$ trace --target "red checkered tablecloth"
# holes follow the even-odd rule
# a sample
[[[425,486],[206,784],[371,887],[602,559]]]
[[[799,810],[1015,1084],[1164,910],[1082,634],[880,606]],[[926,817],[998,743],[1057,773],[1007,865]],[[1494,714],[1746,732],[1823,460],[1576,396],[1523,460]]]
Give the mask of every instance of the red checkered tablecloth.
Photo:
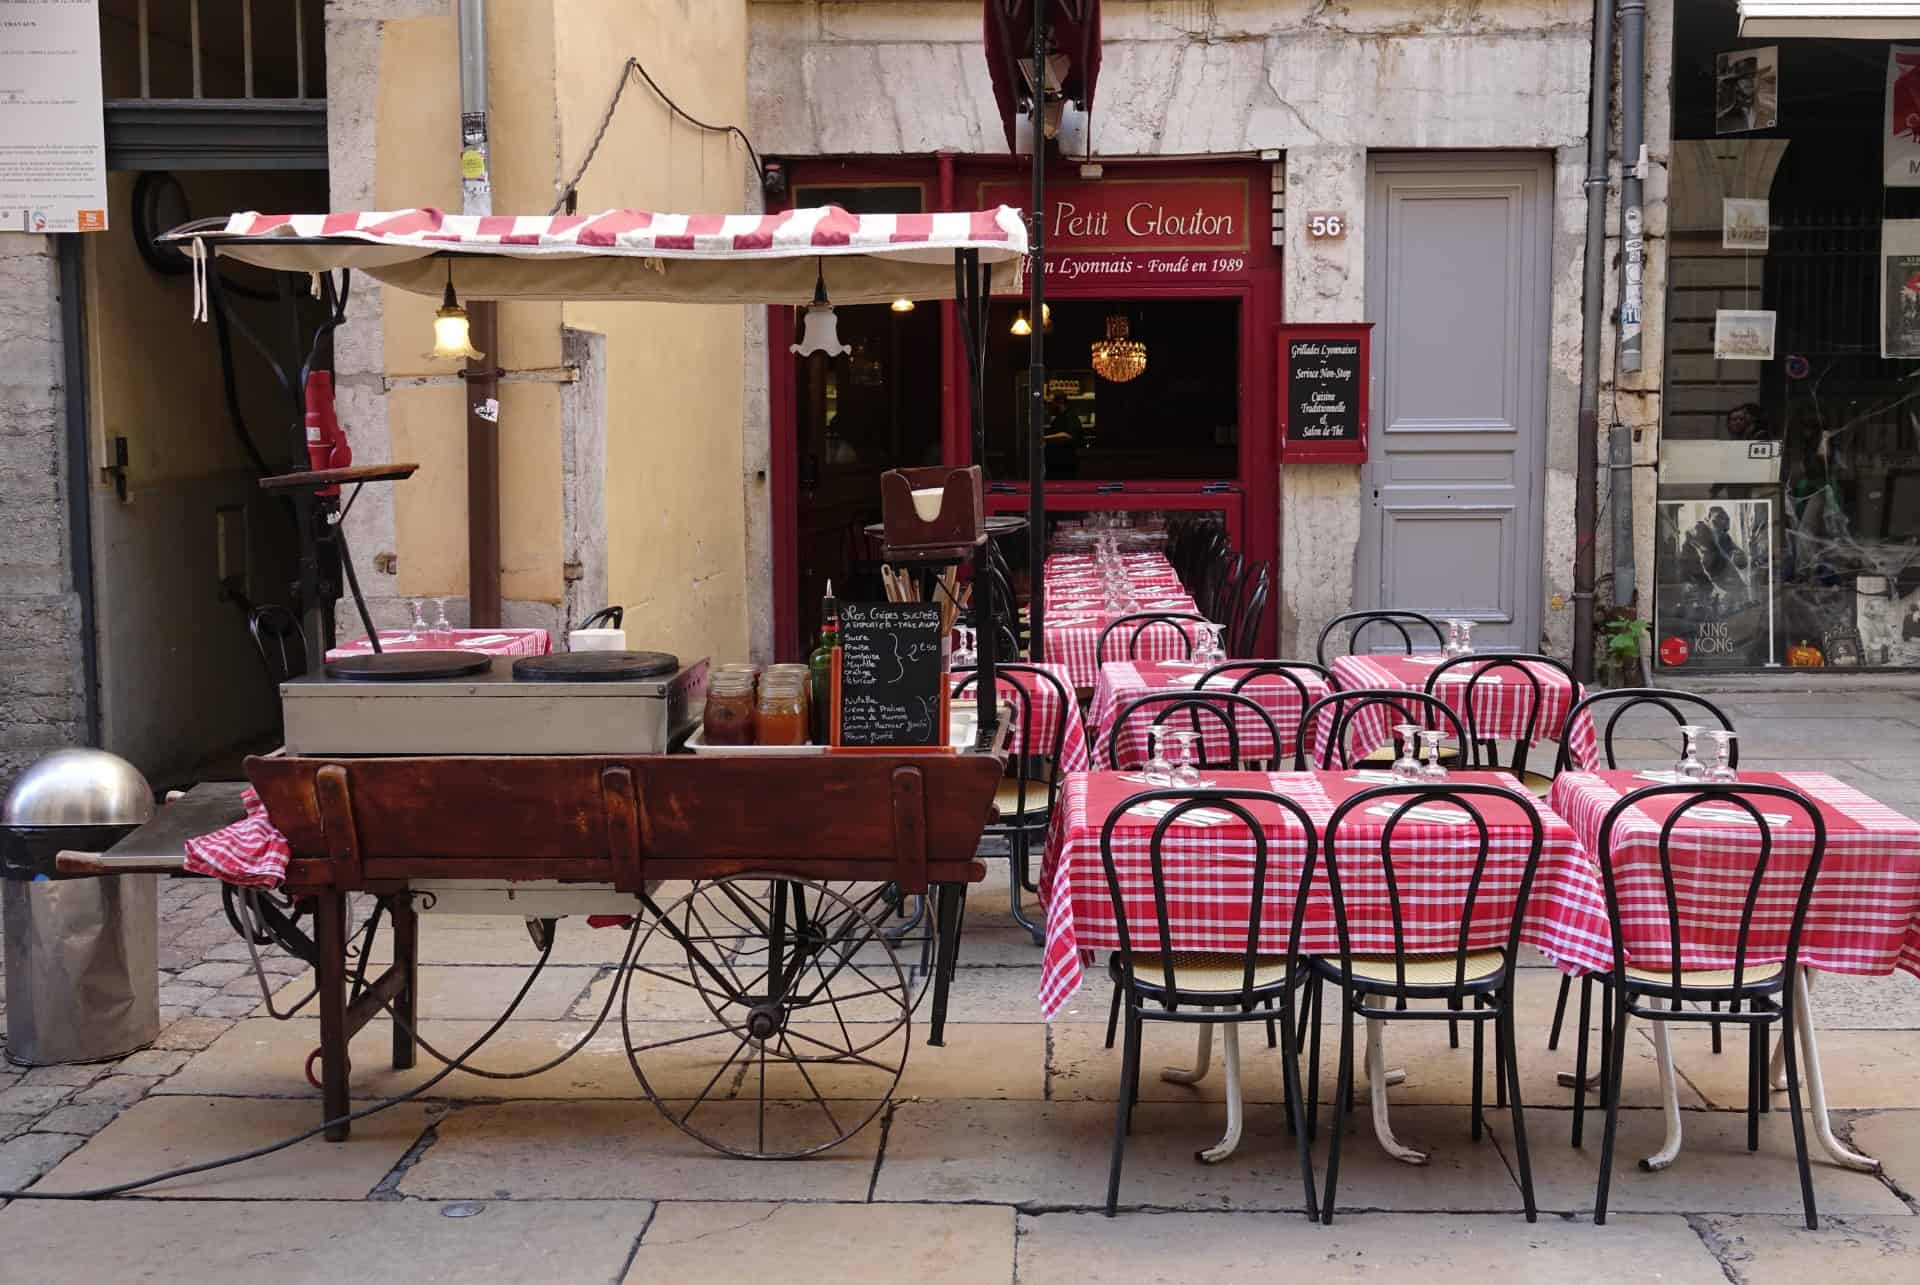
[[[1100,633],[1113,618],[1105,612],[1103,579],[1092,556],[1064,554],[1051,556],[1046,561],[1045,655],[1048,662],[1065,665],[1076,689],[1095,686],[1098,662],[1096,656]],[[1174,612],[1198,614],[1196,606],[1163,553],[1126,554],[1122,559],[1140,612]],[[1147,661],[1184,658],[1191,651],[1186,637],[1172,625],[1153,625],[1142,634],[1135,650],[1138,658]],[[1109,654],[1124,654],[1133,626],[1129,626],[1110,643]]]
[[[1510,668],[1502,668],[1475,682],[1471,727],[1481,739],[1516,740],[1524,733],[1534,690]],[[1432,652],[1410,655],[1351,655],[1335,658],[1330,667],[1342,690],[1381,689],[1424,691],[1431,675],[1444,658]],[[1525,668],[1540,680],[1542,702],[1532,741],[1559,738],[1571,708],[1584,692],[1551,666],[1527,663]],[[1350,744],[1356,757],[1392,743],[1394,713],[1378,704],[1358,712],[1350,727]],[[1435,694],[1467,722],[1465,699],[1472,666],[1460,665],[1451,668]],[[1592,762],[1592,727],[1585,718],[1588,762]],[[1325,728],[1315,729],[1314,754],[1320,753]]]
[[[1110,661],[1100,667],[1089,717],[1099,768],[1110,766],[1106,743],[1118,715],[1131,701],[1154,692],[1194,689],[1202,671],[1191,666],[1147,661]],[[1278,676],[1261,675],[1248,682],[1239,693],[1254,700],[1272,716],[1281,737],[1280,756],[1291,757],[1303,709],[1298,689]],[[1243,709],[1235,709],[1235,722],[1242,758],[1272,759],[1276,754],[1266,725]],[[1120,729],[1117,764],[1123,768],[1136,767],[1147,759],[1146,730],[1153,718],[1143,711]],[[1231,749],[1223,720],[1201,714],[1200,725],[1209,761],[1223,760]],[[1312,670],[1297,670],[1311,703],[1330,691],[1325,679]],[[1206,691],[1229,690],[1239,676],[1230,674],[1217,677]]]
[[[1920,825],[1823,772],[1740,772],[1741,782],[1791,786],[1815,801],[1827,830],[1826,854],[1816,883],[1801,944],[1801,963],[1833,972],[1879,975],[1900,969],[1920,975]],[[1680,911],[1680,958],[1687,969],[1730,968],[1759,845],[1759,832],[1749,819],[1707,820],[1690,812],[1675,829],[1670,847]],[[1620,892],[1629,959],[1636,967],[1669,968],[1673,954],[1657,847],[1660,829],[1686,795],[1650,799],[1623,815],[1615,828],[1611,860]],[[1753,800],[1765,815],[1787,817],[1786,824],[1770,823],[1774,842],[1748,947],[1748,964],[1784,960],[1787,928],[1811,850],[1811,827],[1798,807],[1765,798]],[[1610,807],[1634,790],[1656,783],[1649,774],[1614,769],[1596,773],[1564,772],[1554,782],[1550,803],[1573,828],[1586,852],[1598,854],[1601,823]]]
[[[1155,819],[1130,813],[1114,832],[1114,851],[1135,950],[1238,951],[1244,949],[1255,842],[1239,819],[1216,825],[1175,824],[1162,847],[1172,942],[1158,940],[1148,850]],[[1100,828],[1122,801],[1147,787],[1116,772],[1070,775],[1055,815],[1039,883],[1048,915],[1039,1001],[1044,1017],[1054,1018],[1078,990],[1093,952],[1121,944],[1100,853]],[[1396,829],[1395,878],[1401,894],[1408,951],[1456,950],[1465,888],[1477,842],[1471,825],[1407,820]],[[1598,961],[1587,943],[1606,935],[1597,879],[1567,823],[1542,807],[1543,855],[1522,927],[1522,940],[1590,967]],[[1531,833],[1522,809],[1533,805],[1497,773],[1454,773],[1453,782],[1500,785],[1511,799],[1473,799],[1488,821],[1491,848],[1466,943],[1477,950],[1505,945]],[[1392,952],[1395,943],[1378,846],[1386,819],[1365,808],[1349,816],[1340,834],[1341,877],[1352,947],[1356,953]],[[1293,815],[1267,804],[1250,808],[1268,834],[1269,859],[1260,942],[1262,951],[1285,952],[1306,843]],[[1373,784],[1343,772],[1277,773],[1218,772],[1206,777],[1219,787],[1269,790],[1294,798],[1321,829],[1339,803]],[[1305,953],[1337,954],[1340,944],[1321,864],[1317,870],[1300,940]]]
[[[493,655],[527,656],[548,654],[550,645],[549,631],[538,628],[499,628],[495,629],[456,629],[451,631],[453,641],[444,645],[455,649],[475,651]],[[422,636],[408,640],[409,629],[382,629],[378,633],[384,651],[426,650],[438,646]],[[332,660],[371,653],[371,646],[367,638],[363,637],[329,650],[325,659]]]
[[[1035,746],[1031,752],[1042,753],[1050,751],[1055,727],[1062,716],[1067,720],[1061,735],[1060,769],[1064,772],[1084,771],[1091,765],[1088,739],[1075,697],[1074,685],[1064,665],[1049,663],[1037,667],[1061,680],[1065,687],[1064,709],[1058,690],[1051,684],[1023,672],[999,673],[996,684],[1005,700],[1013,704],[1012,728],[1008,742],[1009,753],[1029,753],[1022,739],[1023,726],[1019,701],[1010,689],[1016,685],[1029,694]],[[973,700],[974,689],[970,687],[962,699]]]

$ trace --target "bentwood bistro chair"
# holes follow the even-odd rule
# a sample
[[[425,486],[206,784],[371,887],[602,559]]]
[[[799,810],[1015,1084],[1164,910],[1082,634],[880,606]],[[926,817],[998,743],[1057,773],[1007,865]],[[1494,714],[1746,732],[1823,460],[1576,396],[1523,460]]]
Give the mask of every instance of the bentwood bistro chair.
[[[1458,686],[1468,734],[1481,748],[1483,758],[1489,768],[1508,771],[1542,799],[1551,789],[1551,776],[1528,770],[1529,753],[1539,730],[1546,689],[1537,671],[1540,667],[1554,671],[1567,683],[1570,692],[1580,690],[1567,664],[1542,653],[1488,652],[1452,657],[1435,666],[1426,679],[1425,693],[1438,696],[1447,687]],[[1478,693],[1497,685],[1515,690],[1525,716],[1508,765],[1500,764],[1497,742],[1478,726]]]
[[[1303,674],[1316,675],[1330,691],[1337,691],[1340,685],[1330,672],[1312,662],[1241,659],[1223,662],[1208,670],[1196,686],[1197,691],[1222,690],[1217,684],[1224,684],[1224,690],[1244,696],[1249,685],[1266,679],[1274,679],[1291,688],[1291,694],[1302,716],[1313,701]],[[1297,740],[1304,735],[1306,725],[1302,717],[1293,748],[1276,741],[1273,765],[1277,769],[1298,752]]]
[[[1818,1222],[1802,1108],[1794,1026],[1795,976],[1808,909],[1825,852],[1825,824],[1817,807],[1798,790],[1763,784],[1706,785],[1686,783],[1649,786],[1627,795],[1610,808],[1600,827],[1598,855],[1613,942],[1614,967],[1597,977],[1612,1002],[1610,1020],[1603,1024],[1601,1089],[1606,1118],[1595,1203],[1595,1224],[1606,1221],[1629,1017],[1655,1022],[1734,1022],[1748,1025],[1748,1151],[1758,1150],[1759,1114],[1768,1107],[1768,1039],[1775,1023],[1782,1028],[1790,1114],[1806,1228],[1816,1231]],[[1681,943],[1681,893],[1676,886],[1670,847],[1673,834],[1693,809],[1710,806],[1744,811],[1758,829],[1758,850],[1744,898],[1731,967],[1692,967],[1677,947],[1659,968],[1633,964],[1624,948],[1622,896],[1612,858],[1615,828],[1623,814],[1650,800],[1668,796],[1683,796],[1659,834],[1660,914],[1665,918],[1668,943]],[[1803,873],[1786,870],[1767,880],[1776,845],[1762,805],[1775,803],[1806,815],[1811,825],[1811,845]],[[1786,893],[1794,894],[1783,961],[1758,963],[1750,958],[1750,939],[1756,916],[1775,917]],[[1581,1144],[1588,1038],[1583,1012],[1574,1079],[1573,1143]],[[1725,1011],[1704,1012],[1684,1006],[1705,1001],[1724,1002]],[[1636,898],[1635,918],[1646,913]]]
[[[1554,767],[1554,775],[1575,769],[1571,746],[1572,729],[1583,715],[1597,718],[1596,711],[1603,707],[1612,707],[1603,725],[1594,727],[1602,765],[1610,771],[1619,768],[1615,739],[1621,719],[1637,709],[1650,708],[1665,711],[1679,727],[1687,724],[1691,716],[1697,723],[1705,721],[1684,711],[1692,709],[1712,718],[1724,731],[1735,731],[1732,722],[1718,706],[1707,698],[1681,691],[1653,688],[1623,688],[1594,693],[1581,699],[1571,708]],[[1562,975],[1547,1045],[1549,1050],[1557,1050],[1573,978]],[[1722,1049],[1722,1027],[1716,1022],[1712,1028],[1712,1049],[1717,1055]],[[1583,1011],[1590,1001],[1591,976],[1583,978]],[[1730,747],[1729,765],[1737,769],[1739,761],[1738,741]]]
[[[1011,913],[1038,946],[1044,942],[1044,927],[1028,916],[1022,904],[1022,891],[1038,893],[1031,874],[1031,853],[1043,842],[1056,805],[1062,777],[1060,764],[1067,720],[1080,714],[1064,682],[1048,669],[1022,663],[997,663],[995,672],[1004,682],[1004,694],[1014,705],[1014,721],[1019,730],[1020,753],[1010,756],[1009,776],[1003,779],[994,799],[1000,820],[990,823],[984,834],[1004,839],[1008,845]],[[1052,699],[1058,712],[1049,735],[1041,735],[1035,708],[1044,693]],[[978,688],[978,672],[958,670],[952,698],[957,700]]]
[[[1209,623],[1206,617],[1196,613],[1164,611],[1133,613],[1117,617],[1103,627],[1096,641],[1096,665],[1123,659],[1131,660],[1138,657],[1141,640],[1151,630],[1171,629],[1179,636],[1182,657],[1190,658],[1200,635],[1198,627]],[[1123,656],[1110,649],[1109,643],[1117,635],[1123,636],[1125,647]]]
[[[1292,799],[1265,790],[1149,790],[1126,799],[1107,819],[1101,830],[1101,856],[1121,946],[1110,958],[1109,970],[1125,1012],[1125,1040],[1105,1212],[1111,1218],[1116,1212],[1125,1145],[1138,1092],[1143,1027],[1146,1022],[1222,1024],[1269,1023],[1279,1015],[1285,1107],[1300,1166],[1308,1219],[1317,1217],[1315,1188],[1294,1038],[1293,995],[1309,974],[1297,948],[1318,848],[1314,825],[1304,809]],[[1182,833],[1183,818],[1202,809],[1228,814],[1246,828],[1253,845],[1251,875],[1243,914],[1246,930],[1242,948],[1219,952],[1168,950],[1163,945],[1173,940],[1167,884],[1168,835]],[[1261,951],[1272,838],[1252,806],[1277,807],[1300,832],[1305,853],[1284,952]],[[1136,925],[1129,915],[1114,851],[1114,830],[1133,807],[1161,801],[1171,805],[1156,824],[1149,841],[1153,918],[1151,925]]]
[[[1328,653],[1328,641],[1342,625],[1349,626],[1346,655],[1353,653],[1362,634],[1375,625],[1389,626],[1399,634],[1406,655],[1414,654],[1416,635],[1423,644],[1428,633],[1432,635],[1435,651],[1445,650],[1446,638],[1439,624],[1430,617],[1417,611],[1389,609],[1373,609],[1344,613],[1335,617],[1323,627],[1316,644],[1316,660],[1323,667],[1330,667],[1331,663]]]
[[[1472,1139],[1479,1141],[1482,1130],[1483,1040],[1487,1023],[1495,1025],[1496,1104],[1510,1105],[1518,1176],[1528,1222],[1537,1218],[1515,1049],[1514,988],[1522,921],[1542,852],[1544,829],[1537,809],[1516,793],[1497,786],[1474,784],[1405,785],[1366,789],[1339,805],[1328,820],[1324,848],[1327,884],[1340,946],[1337,955],[1312,957],[1315,977],[1339,990],[1342,1011],[1340,1052],[1321,1217],[1330,1225],[1335,1211],[1344,1117],[1350,1111],[1353,1073],[1353,1019],[1368,1021],[1376,1113],[1384,1090],[1384,1052],[1377,1044],[1380,1023],[1410,1021],[1470,1022],[1473,1030]],[[1449,952],[1410,952],[1406,946],[1407,889],[1396,873],[1394,834],[1409,814],[1435,808],[1465,814],[1477,846],[1459,910],[1458,945]],[[1527,853],[1503,947],[1470,950],[1469,934],[1489,862],[1490,831],[1477,798],[1519,805],[1531,823]],[[1391,917],[1394,948],[1390,954],[1354,952],[1346,907],[1351,894],[1377,901],[1383,892]],[[1341,829],[1349,817],[1384,802],[1394,808],[1382,827],[1377,845],[1342,839]],[[1317,1107],[1321,988],[1313,988],[1306,1111],[1311,1119]],[[1438,1007],[1413,1007],[1415,1001],[1435,1003]]]

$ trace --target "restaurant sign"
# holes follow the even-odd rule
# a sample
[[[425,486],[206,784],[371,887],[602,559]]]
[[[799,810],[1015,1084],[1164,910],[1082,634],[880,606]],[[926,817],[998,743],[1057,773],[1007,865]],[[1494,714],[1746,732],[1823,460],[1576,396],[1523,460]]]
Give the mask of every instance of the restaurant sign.
[[[1366,462],[1369,398],[1369,343],[1371,323],[1285,325],[1279,328],[1278,398],[1283,455],[1289,462],[1362,463]]]
[[[1251,266],[1250,189],[1245,177],[1133,179],[1048,183],[1044,243],[1048,285],[1177,283],[1243,276]],[[1003,204],[1026,210],[1031,191],[1024,182],[982,182],[978,192],[979,209]],[[1001,292],[1018,292],[1010,283]]]

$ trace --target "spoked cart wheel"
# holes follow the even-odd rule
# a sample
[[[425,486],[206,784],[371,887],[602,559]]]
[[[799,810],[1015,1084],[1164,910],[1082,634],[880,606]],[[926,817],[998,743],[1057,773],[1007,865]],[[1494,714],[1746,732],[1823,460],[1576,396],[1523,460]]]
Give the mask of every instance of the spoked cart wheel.
[[[635,962],[622,983],[622,1029],[630,1063],[649,1099],[678,1128],[721,1153],[756,1159],[798,1158],[834,1147],[873,1120],[890,1099],[905,1064],[917,991],[881,924],[894,918],[887,900],[868,885],[832,885],[787,877],[745,875],[700,882],[660,910],[641,943],[636,962],[679,957],[679,965]],[[695,1033],[632,1020],[633,978],[638,973],[696,992],[713,1025]]]

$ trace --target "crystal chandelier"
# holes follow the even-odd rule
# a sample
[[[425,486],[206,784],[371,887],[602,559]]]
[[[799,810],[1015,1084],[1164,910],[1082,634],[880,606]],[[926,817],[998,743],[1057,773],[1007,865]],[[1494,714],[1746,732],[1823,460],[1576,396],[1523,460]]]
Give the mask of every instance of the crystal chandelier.
[[[1109,315],[1106,322],[1107,338],[1093,343],[1091,350],[1091,363],[1096,373],[1113,383],[1128,382],[1142,373],[1147,366],[1147,352],[1144,344],[1130,338],[1129,321],[1123,312]]]

